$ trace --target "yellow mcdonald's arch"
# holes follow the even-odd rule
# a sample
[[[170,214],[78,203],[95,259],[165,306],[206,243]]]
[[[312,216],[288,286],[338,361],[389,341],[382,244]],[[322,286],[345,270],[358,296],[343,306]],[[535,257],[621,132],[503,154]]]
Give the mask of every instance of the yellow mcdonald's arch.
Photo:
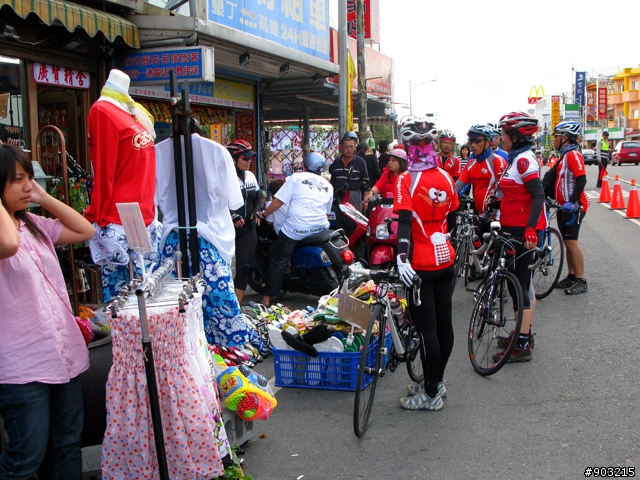
[[[544,87],[541,85],[538,86],[534,85],[530,88],[529,96],[528,98],[529,104],[534,104],[541,100],[545,95]]]

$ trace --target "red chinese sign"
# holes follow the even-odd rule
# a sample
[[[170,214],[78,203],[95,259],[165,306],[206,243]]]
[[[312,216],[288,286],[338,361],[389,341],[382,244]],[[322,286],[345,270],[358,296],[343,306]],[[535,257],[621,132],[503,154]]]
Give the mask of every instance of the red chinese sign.
[[[608,119],[608,103],[607,80],[598,80],[598,89],[597,93],[598,103],[598,119]]]
[[[39,63],[33,63],[33,78],[36,83],[50,85],[55,85],[72,88],[87,89],[90,87],[90,74],[82,71],[64,67]]]
[[[370,40],[377,43],[380,43],[380,0],[364,0],[364,36],[366,40]],[[356,12],[356,0],[347,0],[347,34],[353,38],[356,38],[357,17]]]

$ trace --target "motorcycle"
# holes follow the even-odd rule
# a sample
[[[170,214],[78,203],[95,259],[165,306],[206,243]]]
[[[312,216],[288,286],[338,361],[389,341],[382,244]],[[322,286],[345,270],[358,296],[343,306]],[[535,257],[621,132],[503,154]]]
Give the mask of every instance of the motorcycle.
[[[395,267],[398,243],[397,226],[393,227],[391,222],[397,222],[398,215],[393,212],[393,195],[389,194],[384,198],[379,195],[372,196],[369,202],[369,224],[366,231],[366,245],[369,261],[370,269],[387,269]]]
[[[343,267],[352,264],[355,256],[348,246],[348,240],[343,231],[328,230],[309,236],[299,241],[294,251],[290,265],[284,276],[280,296],[287,292],[296,292],[319,296],[328,294],[339,286],[342,274]],[[260,233],[255,255],[250,270],[248,281],[250,287],[260,294],[264,293],[270,258],[270,247],[276,241],[271,237]]]

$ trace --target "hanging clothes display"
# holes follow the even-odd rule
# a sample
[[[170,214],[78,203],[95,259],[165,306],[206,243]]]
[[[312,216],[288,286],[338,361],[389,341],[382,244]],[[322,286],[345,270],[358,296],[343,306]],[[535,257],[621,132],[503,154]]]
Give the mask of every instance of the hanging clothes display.
[[[168,280],[147,304],[146,311],[152,344],[165,449],[169,475],[172,480],[198,480],[221,476],[224,472],[222,458],[232,453],[223,424],[220,401],[216,387],[212,360],[202,325],[202,295],[204,288],[201,284],[181,314],[177,299],[184,286],[184,282]],[[106,386],[107,423],[102,450],[102,474],[104,479],[154,479],[158,477],[158,468],[150,410],[141,339],[140,319],[135,300],[129,300],[124,306],[118,308],[117,318],[110,318],[113,347],[113,363]]]
[[[155,217],[154,199],[156,171],[154,143],[155,134],[150,114],[132,100],[128,93],[130,78],[120,70],[112,69],[99,98],[92,106],[87,119],[89,151],[95,177],[90,202],[83,215],[96,227],[97,234],[88,242],[94,263],[103,269],[103,301],[108,302],[129,280],[128,262],[131,256],[141,273],[137,255],[129,251],[124,232],[120,231],[121,222],[116,203],[139,203],[145,225],[152,239],[160,226]],[[149,263],[158,261],[157,251],[145,257]]]
[[[197,208],[197,222],[196,226],[200,256],[200,271],[207,284],[204,296],[204,328],[209,343],[224,346],[234,346],[243,345],[252,339],[243,317],[234,290],[231,262],[235,251],[235,231],[229,211],[239,209],[244,203],[231,157],[227,150],[219,144],[196,134],[192,134],[193,162],[195,185],[195,200]],[[163,215],[163,231],[160,248],[163,259],[172,255],[178,246],[178,223],[176,186],[173,144],[170,138],[156,145],[157,175],[156,202]],[[187,214],[187,226],[190,221]]]

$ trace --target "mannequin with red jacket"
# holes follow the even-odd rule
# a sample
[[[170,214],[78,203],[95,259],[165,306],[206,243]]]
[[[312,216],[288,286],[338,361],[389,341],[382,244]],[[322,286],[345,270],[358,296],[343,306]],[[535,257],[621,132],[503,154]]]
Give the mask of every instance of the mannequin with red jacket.
[[[116,205],[118,203],[139,203],[144,222],[150,235],[151,243],[157,251],[161,225],[156,220],[154,200],[155,193],[156,163],[154,144],[155,133],[151,115],[140,105],[134,102],[128,92],[130,80],[126,74],[113,68],[101,92],[101,96],[91,107],[88,117],[88,138],[89,152],[94,174],[94,183],[90,204],[85,212],[85,217],[95,225],[96,234],[89,243],[93,261],[101,267],[103,279],[103,301],[107,302],[124,286],[129,282],[129,258],[140,268],[138,255],[129,249]],[[148,261],[158,261],[157,252],[149,256]]]

